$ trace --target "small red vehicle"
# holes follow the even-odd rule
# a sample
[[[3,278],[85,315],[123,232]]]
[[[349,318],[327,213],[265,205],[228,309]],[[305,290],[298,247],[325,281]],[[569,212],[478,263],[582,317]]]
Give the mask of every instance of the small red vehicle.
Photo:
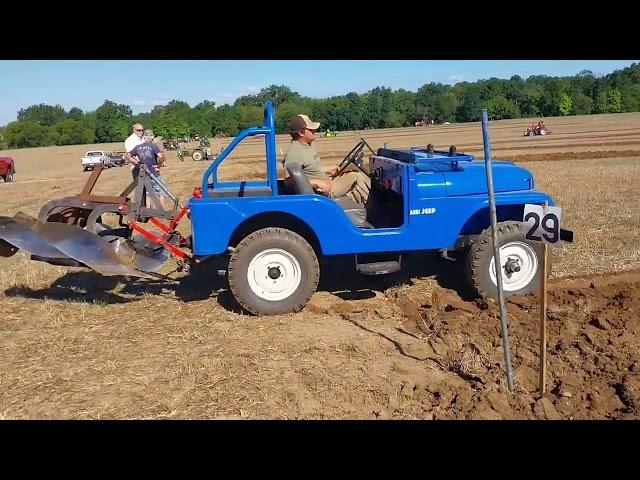
[[[12,157],[4,156],[0,156],[0,177],[6,182],[12,182],[14,178],[15,170],[14,160]]]
[[[540,135],[544,136],[552,132],[544,125],[544,121],[540,120],[537,124],[533,124],[527,127],[524,133],[524,136],[529,136]]]

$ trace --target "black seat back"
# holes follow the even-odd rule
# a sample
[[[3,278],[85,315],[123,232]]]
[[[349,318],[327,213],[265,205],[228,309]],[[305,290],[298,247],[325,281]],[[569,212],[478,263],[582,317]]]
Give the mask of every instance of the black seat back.
[[[288,173],[292,180],[293,187],[298,194],[313,194],[315,193],[306,175],[302,170],[301,166],[295,162],[287,163],[286,166]]]

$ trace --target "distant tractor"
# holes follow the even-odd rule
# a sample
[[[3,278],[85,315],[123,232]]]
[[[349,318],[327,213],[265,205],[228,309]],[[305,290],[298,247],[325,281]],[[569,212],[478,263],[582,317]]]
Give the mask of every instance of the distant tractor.
[[[213,160],[218,155],[212,153],[209,140],[205,137],[206,141],[200,140],[199,142],[199,146],[192,150],[186,149],[179,143],[176,150],[177,156],[179,161],[183,162],[185,156],[190,156],[193,161]]]
[[[543,136],[552,132],[544,125],[544,121],[540,120],[537,124],[533,124],[529,126],[527,126],[523,136],[530,136],[539,135]]]
[[[433,123],[435,123],[433,119],[429,120],[425,119],[421,119],[423,120],[417,121],[414,124],[415,127],[428,127],[435,124]]]
[[[164,141],[163,143],[163,147],[167,150],[177,150],[178,148],[178,141],[176,140],[170,140],[168,141]]]
[[[191,151],[191,150],[179,146],[176,150],[177,156],[179,161],[183,162],[185,156],[190,156],[193,161],[200,161],[204,159],[205,155],[203,151],[199,148],[197,148]]]

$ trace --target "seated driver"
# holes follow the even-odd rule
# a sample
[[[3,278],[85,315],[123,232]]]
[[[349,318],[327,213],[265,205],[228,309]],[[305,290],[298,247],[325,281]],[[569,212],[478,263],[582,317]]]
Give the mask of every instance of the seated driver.
[[[316,149],[312,144],[315,139],[315,133],[321,123],[311,121],[307,115],[298,114],[292,117],[288,123],[290,134],[292,138],[291,145],[284,157],[283,163],[286,169],[288,163],[298,163],[312,186],[319,193],[334,198],[346,195],[358,203],[364,206],[369,196],[371,183],[369,177],[361,171],[345,171],[336,176],[338,168],[333,168],[330,174],[326,174]],[[286,182],[290,181],[285,177]]]

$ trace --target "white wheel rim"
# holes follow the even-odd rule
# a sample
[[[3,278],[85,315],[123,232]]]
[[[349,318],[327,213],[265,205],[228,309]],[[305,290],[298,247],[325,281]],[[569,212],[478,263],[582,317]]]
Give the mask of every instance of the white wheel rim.
[[[287,298],[295,292],[301,281],[301,269],[298,260],[291,254],[285,250],[273,248],[261,251],[251,261],[248,267],[247,274],[248,283],[253,293],[263,299],[271,301],[279,301]]]
[[[538,259],[536,253],[530,245],[522,242],[511,242],[502,246],[499,250],[503,287],[504,291],[511,292],[520,290],[526,287],[534,278],[538,269]],[[492,256],[489,268],[490,277],[493,284],[497,286],[494,257]],[[519,271],[510,271],[509,266],[519,266]]]
[[[545,129],[541,129],[540,131],[540,135],[546,135],[546,131]]]

